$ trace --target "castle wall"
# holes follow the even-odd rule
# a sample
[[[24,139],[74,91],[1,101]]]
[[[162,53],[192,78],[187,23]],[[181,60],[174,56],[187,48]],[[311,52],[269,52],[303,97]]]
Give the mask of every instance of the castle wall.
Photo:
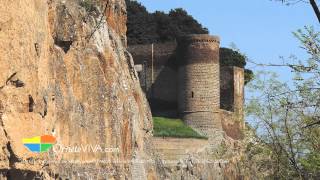
[[[156,154],[162,159],[162,163],[165,167],[165,170],[170,176],[165,179],[185,179],[189,180],[204,179],[212,179],[216,180],[231,179],[245,179],[244,177],[240,176],[237,170],[242,168],[238,162],[241,157],[240,144],[236,141],[230,139],[226,139],[225,143],[226,149],[222,148],[212,154],[207,153],[211,146],[209,141],[204,139],[184,138],[154,137],[152,141],[154,145]]]
[[[220,99],[220,105],[221,109],[224,109],[228,111],[234,111],[234,92],[233,94],[234,85],[233,80],[234,82],[233,68],[231,67],[220,67],[220,90],[221,94]]]
[[[228,111],[221,109],[220,111],[220,115],[222,126],[222,128],[226,135],[230,137],[235,140],[239,140],[243,138],[244,136],[242,129],[244,129],[244,125],[243,124],[241,120],[240,122],[239,116],[238,116],[233,112]]]
[[[241,122],[245,122],[243,121],[244,117],[244,70],[243,68],[233,67],[234,73],[234,82],[233,80],[234,86],[234,110],[235,114]]]
[[[141,76],[144,78],[140,78],[140,83],[148,98],[149,99],[154,99],[161,102],[170,104],[165,104],[169,107],[176,108],[177,86],[177,73],[175,67],[172,63],[175,61],[174,57],[176,46],[176,42],[171,42],[167,43],[160,43],[154,44],[153,53],[153,75],[154,79],[152,83],[152,44],[144,45],[139,45],[129,46],[129,51],[132,55],[136,64],[145,64],[144,69],[145,72],[141,72]]]
[[[179,47],[178,51],[179,55],[178,82],[178,112],[186,123],[198,131],[203,134],[208,134],[208,131],[214,128],[221,129],[221,123],[217,116],[217,112],[220,107],[220,94],[219,53],[219,38],[217,37],[206,35],[190,35],[182,38],[179,42]]]
[[[157,152],[163,160],[176,160],[183,159],[187,158],[189,153],[196,153],[200,151],[203,151],[208,144],[208,140],[204,139],[188,138],[182,138],[162,137],[153,137],[152,141]]]
[[[242,68],[234,67],[220,67],[220,84],[221,82],[220,91],[221,91],[220,102],[221,109],[234,112],[239,119],[243,119],[243,115],[244,95],[244,71]]]
[[[243,125],[244,69],[235,67],[220,67],[219,58],[219,38],[207,35],[193,35],[184,37],[177,43],[174,42],[154,44],[154,50],[153,54],[154,64],[154,79],[152,87],[152,67],[151,63],[152,55],[152,44],[130,46],[129,50],[132,54],[136,65],[143,65],[140,74],[140,83],[148,98],[154,116],[175,117],[179,114],[186,124],[192,127],[203,135],[217,137],[222,130],[231,138],[239,139],[238,133]]]

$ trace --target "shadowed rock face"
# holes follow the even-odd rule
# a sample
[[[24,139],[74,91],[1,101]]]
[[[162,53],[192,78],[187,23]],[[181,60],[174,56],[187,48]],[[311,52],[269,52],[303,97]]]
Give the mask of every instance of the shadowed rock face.
[[[146,168],[142,166],[136,167],[130,163],[95,163],[99,160],[112,161],[128,161],[132,159],[146,158],[148,150],[147,144],[152,131],[151,115],[148,107],[132,68],[132,63],[125,51],[126,45],[125,35],[126,31],[126,10],[124,0],[97,1],[93,10],[87,7],[76,0],[50,0],[46,1],[30,0],[9,1],[5,0],[0,0],[0,110],[0,173],[2,178],[29,179],[38,176],[47,179],[60,177],[73,179],[77,177],[84,177],[100,178],[105,177],[119,179],[131,179],[135,176],[143,178],[155,176],[153,165]],[[46,134],[56,136],[57,144],[48,153],[33,153],[23,146],[21,138],[28,138]],[[74,152],[69,148],[62,149],[62,147],[99,146],[103,148],[113,148],[114,152],[90,152],[82,150]],[[89,164],[85,165],[73,162],[73,160]],[[21,82],[19,86],[11,82]]]

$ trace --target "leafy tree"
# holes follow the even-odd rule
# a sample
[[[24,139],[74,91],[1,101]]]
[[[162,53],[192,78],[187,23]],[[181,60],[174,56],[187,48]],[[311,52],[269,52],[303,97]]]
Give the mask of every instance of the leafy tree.
[[[235,66],[239,67],[244,68],[246,64],[246,57],[237,51],[229,48],[220,48],[220,65],[225,66],[229,66],[227,65],[233,64]]]
[[[255,121],[257,138],[264,148],[268,150],[270,158],[268,165],[270,169],[270,177],[277,179],[320,179],[320,173],[320,114],[320,34],[311,28],[305,28],[305,30],[300,30],[294,34],[301,42],[303,47],[310,56],[307,60],[296,63],[287,63],[282,65],[292,69],[295,73],[295,77],[292,84],[282,83],[274,73],[258,73],[255,80],[249,83],[248,89],[252,91],[253,96],[247,104],[247,118]],[[259,157],[267,154],[258,153]]]
[[[251,81],[254,77],[254,72],[252,70],[248,69],[244,69],[244,73],[245,85]]]
[[[156,13],[149,13],[143,5],[138,2],[134,1],[126,0],[127,6],[128,17],[128,21],[127,26],[128,30],[127,34],[128,38],[128,45],[137,44],[144,44],[149,43],[171,41],[177,39],[178,36],[186,34],[208,34],[208,30],[199,23],[190,15],[184,10],[180,8],[173,10],[171,10],[169,14],[159,11],[154,12]]]
[[[169,13],[169,17],[172,19],[171,21],[174,26],[176,31],[175,30],[174,38],[177,38],[178,36],[192,34],[208,34],[209,32],[207,28],[205,28],[183,9],[182,8],[178,8],[173,10],[172,9]]]
[[[157,26],[155,21],[154,20],[153,16],[151,16],[144,6],[137,2],[131,1],[127,1],[127,9],[128,13],[127,30],[128,43],[131,44],[139,44],[150,43],[155,42],[153,41],[160,38],[156,32],[157,30]]]
[[[239,50],[235,50],[228,48],[220,48],[220,65],[223,66],[234,66],[242,68],[245,68],[246,64],[247,57],[239,52]],[[245,84],[246,84],[252,80],[254,76],[252,71],[249,69],[245,69]]]
[[[176,36],[176,32],[178,31],[177,27],[170,21],[172,21],[170,17],[166,14],[165,13],[160,11],[156,11],[153,15],[157,24],[157,34],[159,35],[159,39],[162,41],[170,41],[175,40]]]
[[[272,165],[277,163],[272,163],[272,149],[267,146],[269,145],[262,142],[257,134],[256,129],[255,129],[248,124],[247,123],[244,131],[245,135],[245,139],[242,141],[245,146],[244,154],[241,159],[239,163],[239,165],[241,168],[240,173],[245,177],[249,177],[252,179],[277,179],[273,177],[274,172],[273,174],[274,169]]]

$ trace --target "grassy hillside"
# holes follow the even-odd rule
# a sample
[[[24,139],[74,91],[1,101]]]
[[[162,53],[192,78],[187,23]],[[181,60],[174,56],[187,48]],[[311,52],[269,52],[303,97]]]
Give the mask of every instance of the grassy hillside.
[[[207,139],[207,137],[205,137],[199,134],[190,127],[184,124],[182,120],[178,119],[172,119],[160,117],[153,117],[154,125],[154,136],[161,137],[168,137],[187,138],[192,138]]]

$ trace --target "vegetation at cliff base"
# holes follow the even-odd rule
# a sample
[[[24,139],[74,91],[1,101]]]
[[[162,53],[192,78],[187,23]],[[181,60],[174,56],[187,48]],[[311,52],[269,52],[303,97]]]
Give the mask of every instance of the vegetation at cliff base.
[[[161,137],[169,137],[186,138],[190,138],[207,139],[207,137],[205,137],[199,134],[190,127],[185,124],[184,123],[182,120],[178,119],[173,119],[161,117],[153,117],[154,131],[154,136]]]

